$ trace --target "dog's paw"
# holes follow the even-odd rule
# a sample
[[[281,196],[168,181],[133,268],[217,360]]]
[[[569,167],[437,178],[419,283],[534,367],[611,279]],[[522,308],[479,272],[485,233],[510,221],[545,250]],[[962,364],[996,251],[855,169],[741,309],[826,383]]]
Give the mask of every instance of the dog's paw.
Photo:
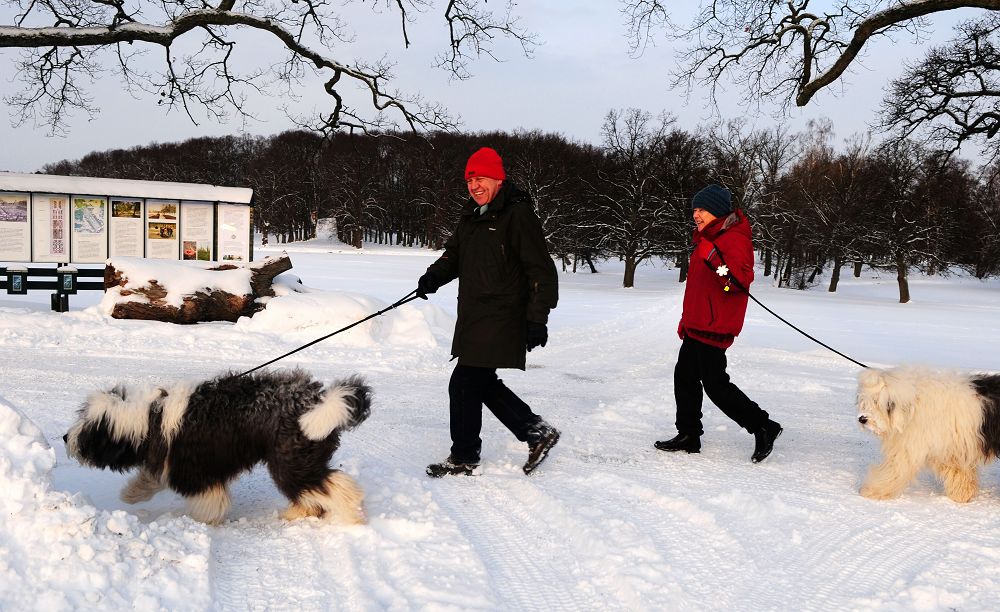
[[[894,492],[881,489],[869,485],[861,486],[860,493],[865,498],[876,500],[887,500],[896,497],[898,494]]]
[[[127,487],[121,491],[119,496],[122,502],[129,504],[134,504],[150,500],[154,495],[155,492],[143,491],[136,491],[131,488]]]
[[[165,487],[158,479],[147,472],[142,470],[133,477],[120,492],[120,499],[127,504],[133,504],[150,500],[154,495]]]
[[[315,506],[309,506],[296,503],[292,503],[279,517],[286,521],[292,521],[310,517],[316,518],[321,517],[323,513],[322,508]]]
[[[966,494],[949,494],[948,498],[957,503],[967,503],[971,501],[975,497],[975,493],[970,493]]]
[[[946,492],[948,498],[957,503],[967,503],[973,500],[978,493],[978,487],[970,484],[969,485],[950,487]]]

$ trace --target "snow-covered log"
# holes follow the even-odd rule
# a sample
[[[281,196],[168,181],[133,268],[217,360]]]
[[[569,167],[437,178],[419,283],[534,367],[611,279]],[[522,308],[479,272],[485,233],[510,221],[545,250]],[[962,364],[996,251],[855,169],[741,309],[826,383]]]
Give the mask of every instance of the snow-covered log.
[[[289,257],[283,252],[280,256],[245,265],[224,264],[208,268],[192,267],[191,262],[176,262],[124,259],[108,261],[105,272],[105,288],[107,292],[101,305],[113,318],[154,320],[184,324],[206,321],[236,321],[242,316],[250,316],[264,308],[265,298],[274,296],[272,282],[277,275],[293,268]]]

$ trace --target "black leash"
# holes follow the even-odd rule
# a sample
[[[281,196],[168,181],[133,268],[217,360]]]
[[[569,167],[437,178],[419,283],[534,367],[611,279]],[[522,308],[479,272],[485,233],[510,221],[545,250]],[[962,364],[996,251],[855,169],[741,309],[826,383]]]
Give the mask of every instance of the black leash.
[[[767,307],[748,291],[744,289],[749,297],[756,303],[765,310],[784,323],[804,336],[842,357],[865,369],[870,367],[852,358],[822,342],[791,323]]]
[[[297,348],[274,359],[234,376],[234,378],[238,378],[265,367],[293,354],[349,329],[398,307],[411,301],[417,299],[416,290],[409,293],[401,299],[389,306],[358,321]]]
[[[746,293],[748,297],[769,313],[799,333],[816,343],[859,366],[865,369],[870,367],[829,346],[788,321],[770,309],[761,302],[728,271],[725,275],[726,279],[734,285],[740,290]],[[709,241],[724,266],[729,270],[722,253],[715,244]],[[707,259],[703,259],[706,265],[716,274],[717,270]]]

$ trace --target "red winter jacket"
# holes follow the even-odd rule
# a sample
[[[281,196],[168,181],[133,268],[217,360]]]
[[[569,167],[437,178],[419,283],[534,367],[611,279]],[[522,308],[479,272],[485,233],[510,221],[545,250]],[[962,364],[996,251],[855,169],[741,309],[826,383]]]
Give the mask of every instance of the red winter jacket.
[[[701,342],[724,349],[730,347],[742,329],[748,302],[747,292],[754,277],[753,267],[754,261],[750,224],[742,212],[738,210],[713,221],[701,231],[695,230],[693,234],[694,251],[691,255],[683,302],[683,310],[677,333],[683,339],[686,335]],[[724,264],[728,269],[728,274],[720,275],[717,270]]]

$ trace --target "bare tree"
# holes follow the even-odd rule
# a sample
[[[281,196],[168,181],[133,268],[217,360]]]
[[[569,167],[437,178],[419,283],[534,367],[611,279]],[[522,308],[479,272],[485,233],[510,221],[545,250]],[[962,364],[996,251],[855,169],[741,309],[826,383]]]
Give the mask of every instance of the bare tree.
[[[947,44],[931,49],[920,62],[910,65],[902,76],[892,82],[882,106],[881,126],[904,138],[917,134],[924,135],[928,144],[954,152],[970,139],[984,145],[1000,131],[1000,50],[997,45],[1000,28],[1000,14],[991,13],[980,19],[963,22],[956,29],[958,36]],[[995,142],[990,149],[994,158],[1000,155],[1000,148]]]
[[[993,275],[1000,274],[1000,183],[1000,176],[997,172],[997,165],[995,161],[984,180],[980,182],[977,193],[972,197],[970,214],[962,215],[959,220],[965,239],[962,244],[961,252],[957,258],[960,264],[980,279]]]
[[[710,136],[711,152],[715,175],[719,183],[728,187],[732,192],[736,206],[751,212],[759,199],[763,183],[761,157],[766,135],[764,131],[744,130],[744,121],[734,119],[712,132]]]
[[[782,178],[799,153],[800,136],[789,133],[788,129],[782,126],[778,126],[762,133],[758,159],[761,183],[753,219],[753,226],[758,235],[757,242],[758,249],[763,252],[764,268],[764,276],[770,276],[773,260],[773,255],[779,242],[779,238],[776,232],[775,213],[783,207],[782,194],[780,187]]]
[[[896,270],[900,304],[910,301],[909,270],[934,256],[930,244],[933,230],[927,221],[927,211],[918,194],[925,172],[930,168],[941,167],[926,164],[928,153],[919,145],[908,141],[890,141],[882,144],[874,151],[867,169],[869,176],[860,181],[863,192],[858,195],[865,207],[877,209],[879,214],[872,215],[867,234],[873,267]]]
[[[292,95],[309,73],[325,75],[324,89],[331,98],[331,109],[317,117],[297,119],[298,124],[326,132],[339,128],[367,130],[401,125],[408,128],[454,126],[454,121],[442,106],[389,89],[392,65],[388,61],[358,62],[334,55],[334,50],[353,36],[342,3],[329,0],[221,0],[213,5],[201,0],[85,0],[71,1],[3,0],[13,14],[9,25],[0,25],[0,48],[24,49],[16,65],[23,90],[5,98],[21,121],[48,124],[54,132],[65,131],[72,111],[97,112],[99,102],[88,90],[87,82],[106,70],[117,71],[125,87],[134,95],[152,97],[167,110],[180,109],[195,123],[201,116],[224,121],[230,113],[246,118],[253,117],[246,104],[250,96],[269,93],[277,84],[286,87],[285,96]],[[438,58],[438,64],[460,79],[468,76],[468,62],[479,55],[494,56],[497,37],[511,37],[529,52],[536,41],[511,14],[512,1],[498,13],[486,9],[486,0],[373,0],[361,3],[380,6],[401,25],[402,40],[409,46],[408,27],[419,12],[440,9],[448,34],[448,50]],[[266,39],[278,43],[285,57],[241,73],[237,59]],[[141,56],[152,50],[162,55],[162,68],[150,72]],[[350,104],[347,91],[362,102]],[[246,30],[263,36],[245,37]]]
[[[665,26],[674,35],[692,42],[681,55],[681,67],[675,75],[675,83],[690,86],[696,83],[707,85],[714,97],[717,86],[728,79],[743,86],[747,101],[756,104],[766,98],[778,97],[803,107],[820,91],[838,81],[873,41],[884,40],[905,32],[919,36],[930,28],[929,15],[961,8],[1000,9],[1000,0],[842,0],[821,3],[808,0],[703,0],[694,21],[685,27],[676,27],[669,20],[669,10],[664,0],[621,0],[627,19],[632,50],[640,50],[659,27]]]
[[[611,110],[606,116],[602,129],[605,155],[591,194],[595,202],[595,218],[590,221],[590,227],[599,228],[599,249],[621,258],[625,265],[623,286],[627,288],[634,286],[635,271],[639,263],[663,250],[658,238],[670,221],[669,208],[665,205],[664,188],[660,178],[660,169],[664,160],[664,145],[674,120],[666,114],[655,120],[649,112],[634,108],[624,111]]]

